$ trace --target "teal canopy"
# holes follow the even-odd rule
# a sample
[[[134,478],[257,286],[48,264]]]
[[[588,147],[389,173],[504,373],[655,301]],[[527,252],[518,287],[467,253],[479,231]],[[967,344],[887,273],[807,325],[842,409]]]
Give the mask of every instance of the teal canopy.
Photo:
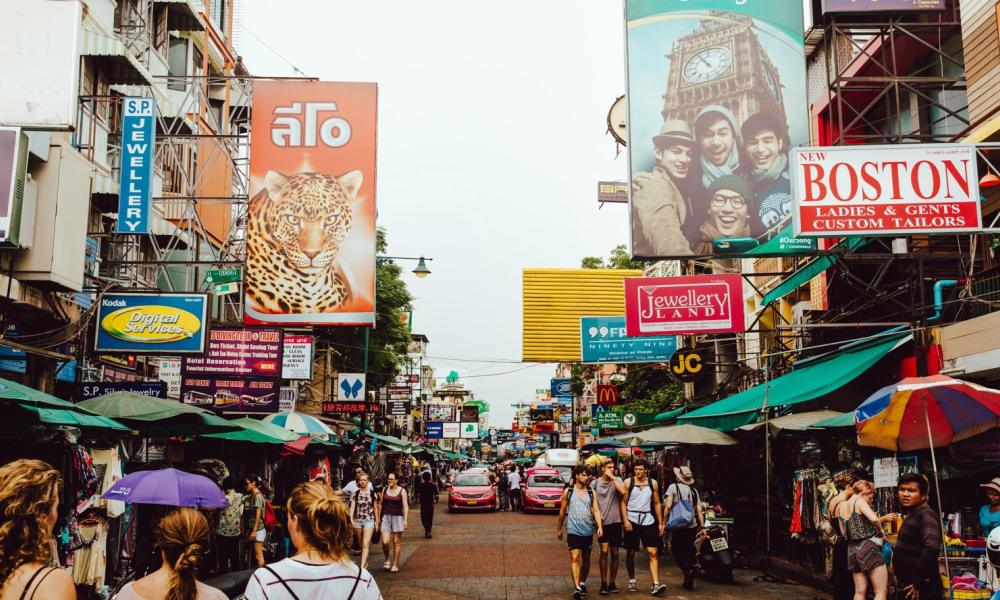
[[[903,341],[909,338],[909,334],[896,334],[869,342],[849,344],[823,358],[807,361],[799,368],[766,384],[762,384],[684,415],[678,419],[678,424],[692,424],[722,431],[732,431],[757,420],[764,405],[765,394],[769,407],[787,406],[808,401],[832,392],[855,379]]]
[[[835,264],[836,260],[832,256],[827,255],[820,256],[796,272],[786,278],[778,285],[767,293],[763,298],[760,305],[763,306],[786,295],[809,281]]]
[[[682,407],[655,415],[654,423],[659,424],[664,424],[678,418],[685,413],[688,408],[687,406],[682,406]]]
[[[855,416],[853,412],[848,412],[835,417],[817,422],[813,424],[808,428],[813,429],[819,429],[845,427],[855,427]]]

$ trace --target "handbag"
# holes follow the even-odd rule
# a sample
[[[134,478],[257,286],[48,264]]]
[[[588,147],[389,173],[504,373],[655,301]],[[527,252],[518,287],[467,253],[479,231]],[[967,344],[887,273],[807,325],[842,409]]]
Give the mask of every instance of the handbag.
[[[664,527],[667,530],[681,530],[691,528],[695,521],[691,500],[690,487],[689,489],[689,498],[680,498],[672,505]],[[678,485],[677,489],[679,496],[680,488]]]

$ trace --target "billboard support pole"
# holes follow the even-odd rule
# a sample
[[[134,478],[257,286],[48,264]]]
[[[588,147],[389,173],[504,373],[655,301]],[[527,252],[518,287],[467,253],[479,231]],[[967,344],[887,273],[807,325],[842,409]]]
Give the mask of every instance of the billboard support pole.
[[[367,373],[369,361],[369,340],[370,328],[365,326],[365,336],[363,366],[363,371],[365,374],[367,381]],[[362,454],[365,454],[365,447],[364,438],[367,413],[362,412],[360,422],[360,433],[359,438]]]

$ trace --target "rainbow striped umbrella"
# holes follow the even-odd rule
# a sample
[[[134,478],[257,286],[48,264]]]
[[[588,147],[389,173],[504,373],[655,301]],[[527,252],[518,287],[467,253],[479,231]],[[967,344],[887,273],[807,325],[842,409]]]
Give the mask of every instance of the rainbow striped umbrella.
[[[855,423],[861,445],[881,448],[893,451],[907,451],[948,446],[953,442],[968,438],[1000,425],[1000,391],[940,375],[918,378],[908,378],[880,390],[863,402],[855,411]]]

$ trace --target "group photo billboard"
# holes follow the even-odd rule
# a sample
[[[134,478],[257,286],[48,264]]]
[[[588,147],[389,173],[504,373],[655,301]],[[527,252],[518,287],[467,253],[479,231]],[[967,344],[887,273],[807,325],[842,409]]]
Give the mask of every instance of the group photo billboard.
[[[626,0],[626,77],[627,83],[630,231],[631,256],[636,259],[661,259],[718,256],[767,256],[815,252],[815,240],[792,237],[789,149],[809,142],[802,4],[799,0],[715,0],[711,3],[676,0]]]
[[[251,125],[253,140],[250,150],[250,197],[247,238],[246,299],[245,322],[249,324],[288,325],[373,325],[375,296],[377,83],[259,81],[254,82]]]
[[[982,229],[976,149],[974,144],[902,144],[807,148],[795,148],[792,164],[795,235],[818,237],[972,233]]]

